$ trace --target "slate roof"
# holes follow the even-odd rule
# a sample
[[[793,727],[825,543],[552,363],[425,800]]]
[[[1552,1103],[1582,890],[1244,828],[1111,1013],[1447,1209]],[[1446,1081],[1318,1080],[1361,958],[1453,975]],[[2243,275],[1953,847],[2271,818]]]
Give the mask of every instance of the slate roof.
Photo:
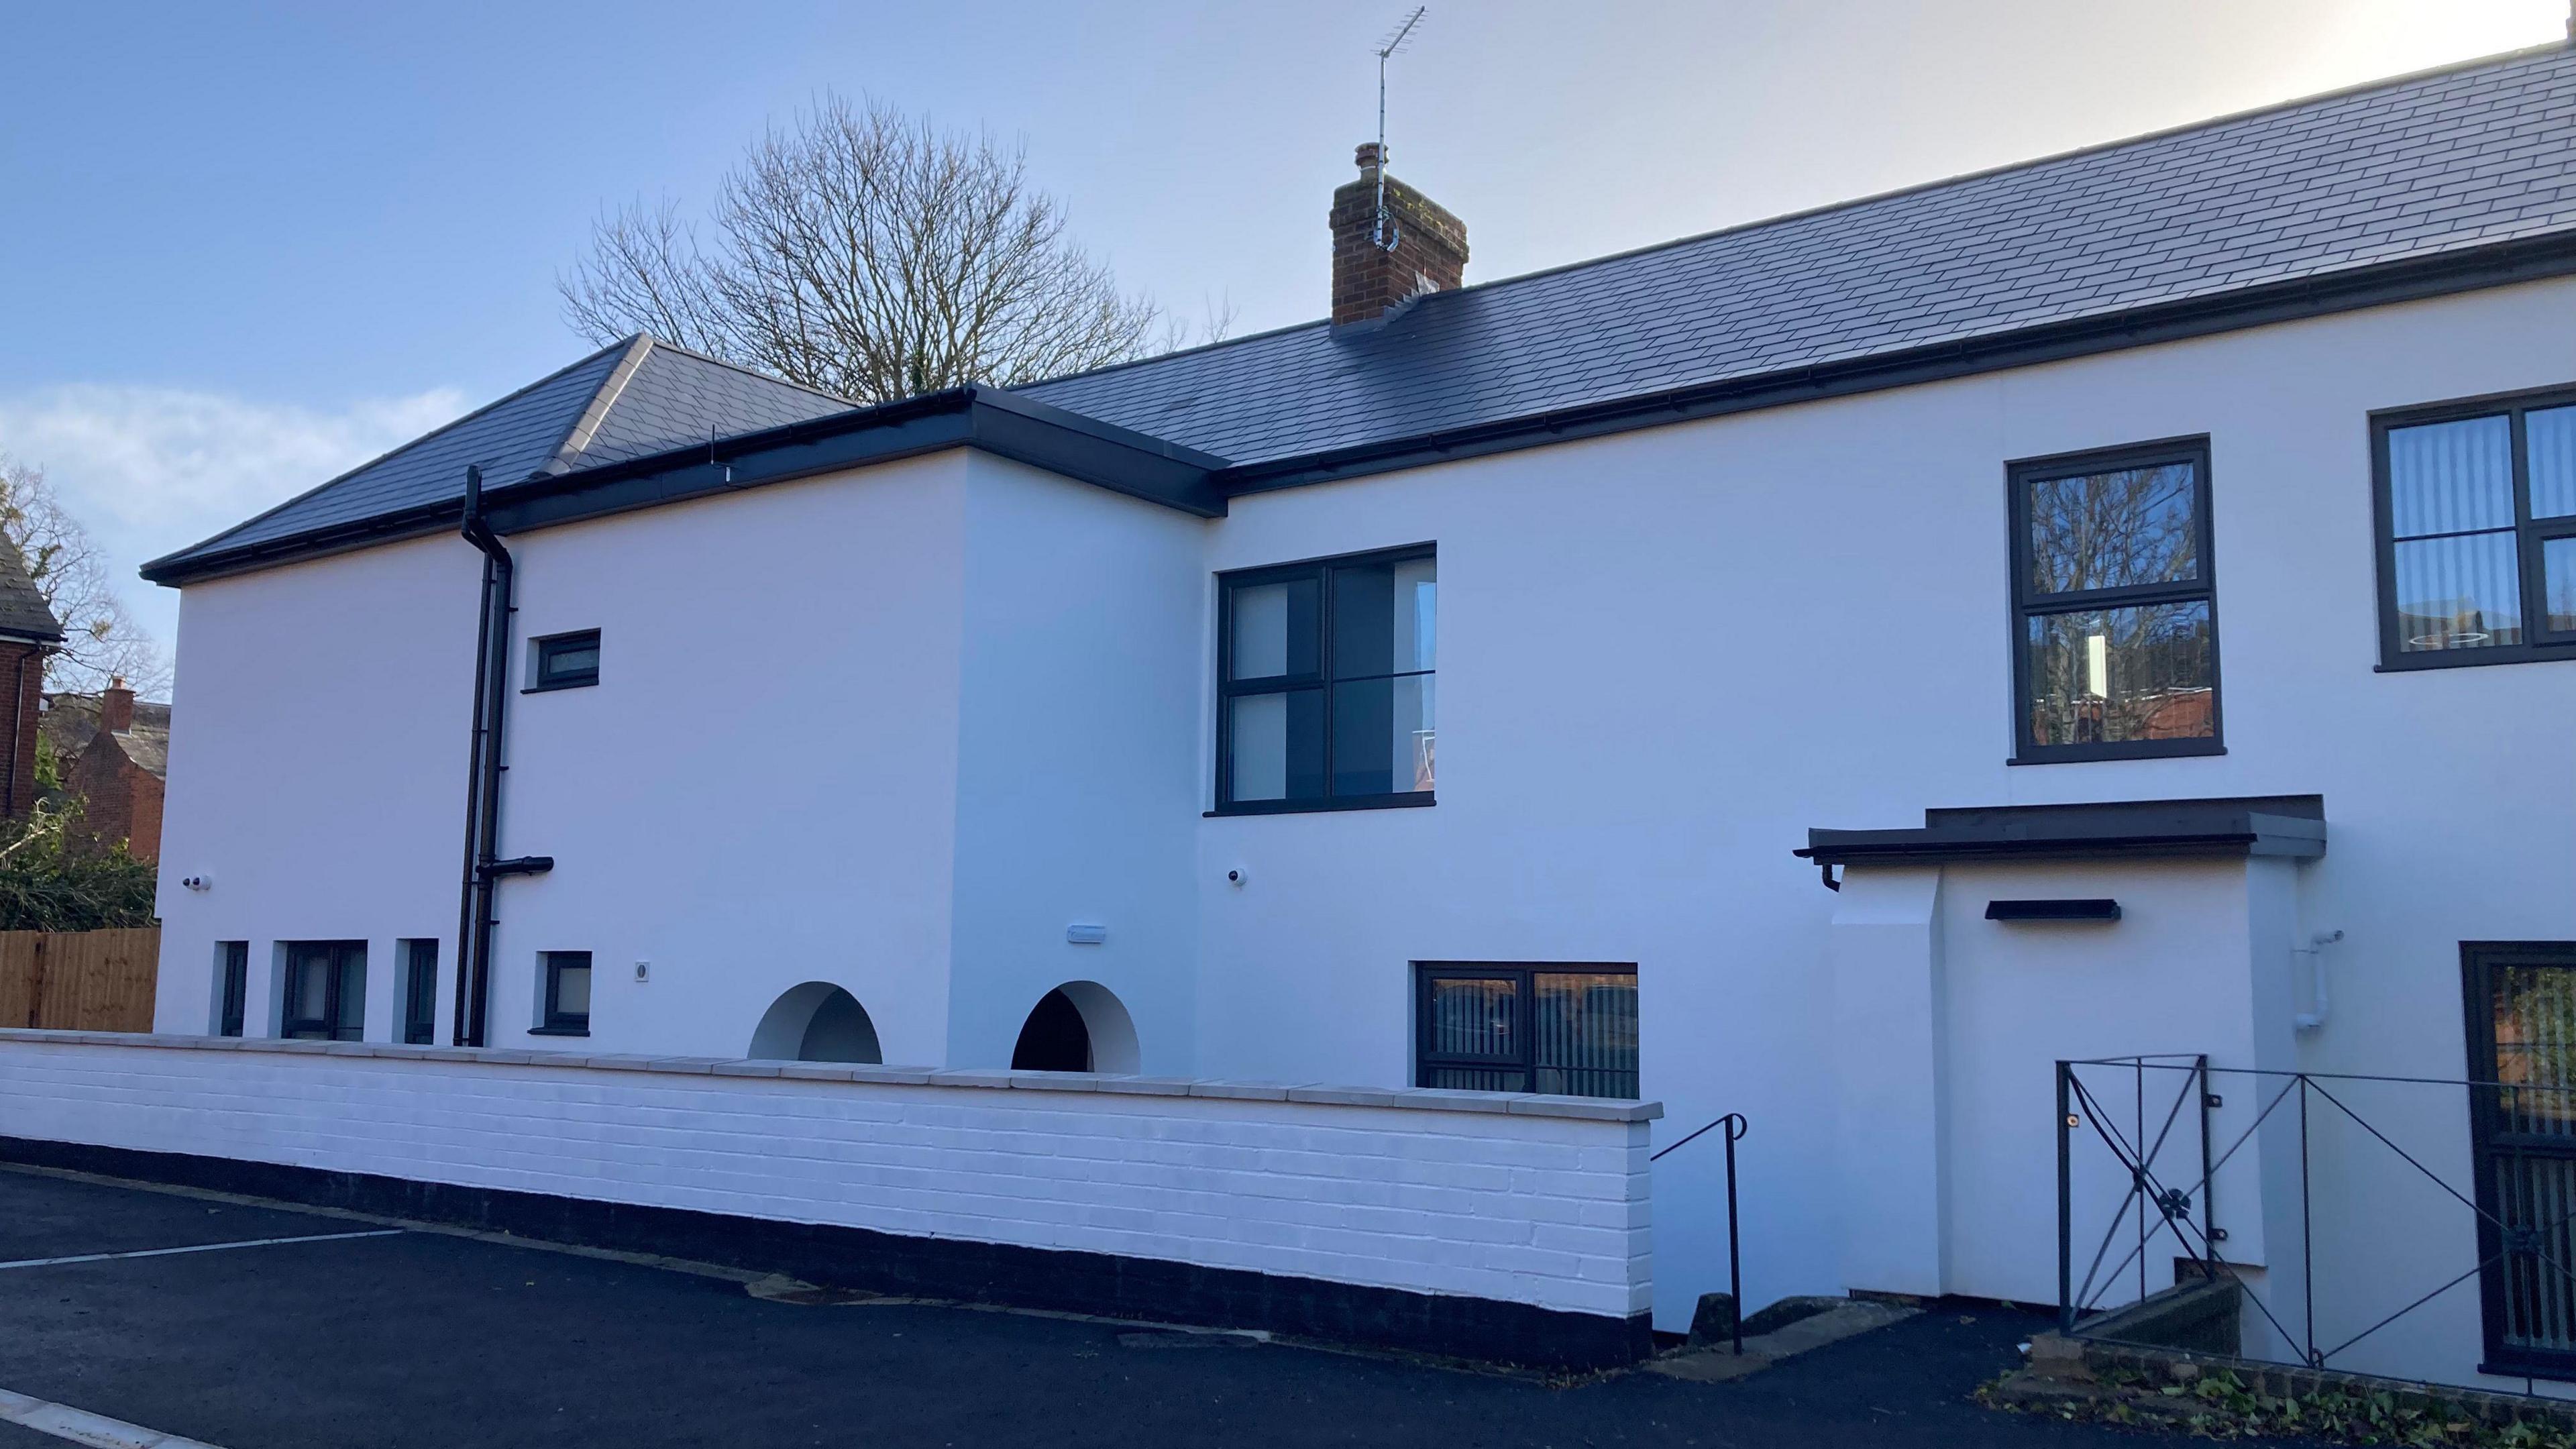
[[[746,433],[851,409],[849,401],[723,363],[640,334],[606,348],[244,523],[148,567],[283,539],[462,498],[465,468],[480,465],[488,487],[617,462],[718,436]]]
[[[2576,47],[2552,46],[1510,280],[1425,296],[1384,325],[1365,330],[1313,324],[1019,389],[1025,396],[1250,465],[1673,389],[1918,348],[2576,228]]]
[[[66,771],[99,734],[100,695],[67,693],[44,694],[38,732],[53,745],[55,756]],[[152,775],[165,777],[171,714],[169,702],[135,701],[131,729],[110,736],[131,761]]]
[[[62,627],[29,574],[21,551],[5,538],[0,538],[0,634],[53,642],[63,639]]]
[[[1380,323],[1337,328],[1319,322],[1001,392],[973,387],[944,396],[1011,424],[1035,402],[1061,422],[1116,431],[1126,459],[1142,441],[1197,470],[1161,500],[1220,511],[1229,492],[1597,430],[1609,406],[1673,421],[1714,389],[1808,396],[1831,369],[1881,387],[1927,358],[1959,374],[2007,354],[2066,356],[2063,335],[2088,330],[2093,347],[2131,345],[2196,305],[2202,330],[2576,270],[2576,44],[2524,51],[1522,277],[1421,297]],[[703,440],[835,418],[772,442],[806,460],[769,476],[803,476],[823,438],[874,429],[898,456],[917,401],[865,409],[638,336],[594,355],[216,538],[145,566],[146,577],[181,580],[413,527],[459,499],[465,465],[481,463],[488,485],[618,466]]]

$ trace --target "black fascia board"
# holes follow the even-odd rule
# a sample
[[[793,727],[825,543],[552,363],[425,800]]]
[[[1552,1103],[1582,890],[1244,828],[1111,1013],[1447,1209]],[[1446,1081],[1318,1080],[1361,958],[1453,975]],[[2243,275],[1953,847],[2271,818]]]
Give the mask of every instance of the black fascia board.
[[[1926,824],[1920,828],[1867,830],[1810,829],[1808,845],[1792,854],[1825,865],[1992,859],[2062,859],[2137,856],[2258,856],[2312,859],[2325,854],[2327,835],[2321,796],[2288,796],[1926,811]]]
[[[1656,426],[1884,390],[2474,290],[2576,274],[2576,228],[2540,236],[2265,284],[1862,358],[1747,376],[1323,452],[1226,467],[1215,480],[1229,497],[1351,478]]]
[[[1224,515],[1225,499],[1208,481],[1224,460],[990,388],[968,386],[564,474],[541,474],[486,490],[486,516],[504,534],[968,446],[1204,518]],[[182,552],[143,566],[147,581],[173,585],[444,531],[461,520],[462,500],[448,500],[213,554]]]

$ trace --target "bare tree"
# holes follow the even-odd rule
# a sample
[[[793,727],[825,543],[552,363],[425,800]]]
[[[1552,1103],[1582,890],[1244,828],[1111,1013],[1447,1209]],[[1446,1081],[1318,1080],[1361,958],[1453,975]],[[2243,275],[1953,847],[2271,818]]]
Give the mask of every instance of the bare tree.
[[[861,402],[884,401],[976,381],[1010,385],[1124,360],[1148,350],[1158,312],[1148,299],[1121,293],[1112,274],[1070,239],[1060,204],[1028,183],[1024,148],[911,120],[884,104],[827,94],[786,128],[773,128],[720,183],[707,244],[675,203],[631,204],[596,222],[591,253],[557,281],[570,325],[601,344],[637,330]]]
[[[169,666],[156,642],[132,619],[114,586],[110,563],[94,539],[62,503],[42,469],[0,455],[0,535],[17,548],[36,587],[66,633],[62,649],[47,660],[44,679],[47,689],[94,693],[118,677],[144,697],[166,695],[171,681]]]

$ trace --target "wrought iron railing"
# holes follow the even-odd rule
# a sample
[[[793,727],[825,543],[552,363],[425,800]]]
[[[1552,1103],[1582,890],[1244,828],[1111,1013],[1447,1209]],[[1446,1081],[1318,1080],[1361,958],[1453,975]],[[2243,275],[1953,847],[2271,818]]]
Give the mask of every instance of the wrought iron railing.
[[[1742,1324],[1746,1313],[1741,1287],[1740,1242],[1738,1224],[1737,1161],[1736,1144],[1746,1136],[1750,1126],[1743,1114],[1729,1112],[1649,1155],[1650,1164],[1713,1131],[1723,1128],[1725,1187],[1730,1302],[1734,1305],[1731,1329],[1732,1350],[1740,1356],[1743,1350]]]
[[[2232,1279],[2244,1287],[2246,1357],[2439,1381],[2472,1382],[2486,1376],[2576,1379],[2576,1095],[2576,1089],[2547,1082],[2485,1081],[2214,1067],[2203,1054],[2058,1062],[2056,1069],[2059,1317],[2064,1332],[2088,1337],[2087,1320],[2159,1290],[2157,1257],[2171,1249],[2176,1279]],[[2222,1185],[2231,1191],[2225,1219],[2215,1199]],[[2412,1320],[2412,1334],[2387,1331]]]

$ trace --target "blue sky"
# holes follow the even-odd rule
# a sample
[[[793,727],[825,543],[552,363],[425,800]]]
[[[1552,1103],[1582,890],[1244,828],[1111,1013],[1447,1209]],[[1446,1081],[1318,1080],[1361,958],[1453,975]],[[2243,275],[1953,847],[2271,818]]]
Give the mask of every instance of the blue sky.
[[[1035,179],[1069,205],[1074,231],[1122,277],[1188,319],[1230,300],[1240,332],[1308,320],[1325,310],[1325,202],[1376,123],[1372,42],[1408,8],[1400,3],[1219,4],[521,3],[515,5],[19,5],[0,24],[8,100],[0,138],[0,450],[45,466],[128,572],[587,351],[561,320],[554,284],[602,207],[636,196],[700,200],[748,140],[828,86],[1025,141]],[[1396,62],[1391,126],[1396,170],[1468,222],[1472,280],[1491,279],[2564,35],[2566,0],[1889,0],[1558,4],[1435,0],[1416,46]],[[128,599],[167,642],[176,597],[135,581]]]

